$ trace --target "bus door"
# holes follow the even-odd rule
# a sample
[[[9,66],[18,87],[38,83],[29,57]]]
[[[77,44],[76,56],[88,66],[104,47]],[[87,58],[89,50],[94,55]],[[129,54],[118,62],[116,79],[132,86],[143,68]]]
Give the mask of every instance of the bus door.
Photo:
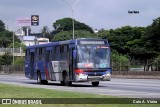
[[[30,60],[30,78],[33,79],[34,75],[34,55],[35,57],[34,52],[31,52],[30,55],[31,55]]]
[[[74,80],[74,72],[75,64],[75,60],[73,54],[73,53],[75,49],[75,45],[71,45],[69,48],[69,78],[70,80]]]
[[[46,47],[46,54],[45,67],[46,76],[47,80],[52,79],[51,74],[53,67],[52,69],[51,62],[51,53],[52,47],[48,47],[47,49]]]

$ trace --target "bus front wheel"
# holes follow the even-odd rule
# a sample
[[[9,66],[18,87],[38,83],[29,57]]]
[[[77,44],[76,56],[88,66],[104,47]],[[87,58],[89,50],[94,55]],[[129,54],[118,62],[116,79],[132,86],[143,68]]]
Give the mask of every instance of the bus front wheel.
[[[63,72],[63,81],[61,81],[61,85],[66,86],[71,86],[72,84],[73,83],[69,81],[69,76],[68,78],[67,72]]]
[[[92,82],[92,86],[98,86],[99,84],[99,82]]]

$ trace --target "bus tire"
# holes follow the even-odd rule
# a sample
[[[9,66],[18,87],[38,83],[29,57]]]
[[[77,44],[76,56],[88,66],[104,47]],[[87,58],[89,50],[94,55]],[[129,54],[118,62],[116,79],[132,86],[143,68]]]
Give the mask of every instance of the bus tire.
[[[47,80],[42,80],[42,84],[46,84],[44,85],[48,84],[48,81]]]
[[[37,82],[38,84],[42,84],[41,73],[39,71],[37,74]]]
[[[37,83],[40,84],[48,84],[48,81],[46,80],[42,80],[41,77],[41,73],[39,71],[37,74]]]
[[[99,84],[99,82],[92,82],[92,86],[98,86]]]
[[[64,81],[61,81],[61,85],[64,86]]]
[[[67,80],[70,80],[67,78],[69,78],[66,71],[64,73],[63,71],[62,78],[63,76],[63,81],[61,81],[61,85],[66,86],[71,86],[72,84],[72,82]]]

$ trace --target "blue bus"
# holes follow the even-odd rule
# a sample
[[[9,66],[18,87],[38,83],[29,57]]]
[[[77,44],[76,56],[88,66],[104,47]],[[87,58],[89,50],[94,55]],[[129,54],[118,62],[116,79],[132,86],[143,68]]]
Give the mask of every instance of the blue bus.
[[[110,47],[108,41],[103,39],[83,38],[80,39],[70,40],[65,41],[53,42],[45,44],[36,45],[28,46],[26,47],[25,60],[25,77],[32,79],[37,80],[38,83],[43,84],[47,84],[49,80],[52,81],[60,81],[62,85],[71,85],[73,81],[74,82],[91,82],[93,86],[98,86],[100,81],[110,81],[111,79],[111,74],[112,72],[111,67],[111,63],[110,59],[111,55]]]

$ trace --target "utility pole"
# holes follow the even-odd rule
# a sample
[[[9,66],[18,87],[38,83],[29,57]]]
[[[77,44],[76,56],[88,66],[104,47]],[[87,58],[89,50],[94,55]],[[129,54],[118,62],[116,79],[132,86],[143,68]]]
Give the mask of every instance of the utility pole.
[[[13,29],[13,53],[12,51],[13,57],[13,66],[14,64],[14,39],[15,33]]]

